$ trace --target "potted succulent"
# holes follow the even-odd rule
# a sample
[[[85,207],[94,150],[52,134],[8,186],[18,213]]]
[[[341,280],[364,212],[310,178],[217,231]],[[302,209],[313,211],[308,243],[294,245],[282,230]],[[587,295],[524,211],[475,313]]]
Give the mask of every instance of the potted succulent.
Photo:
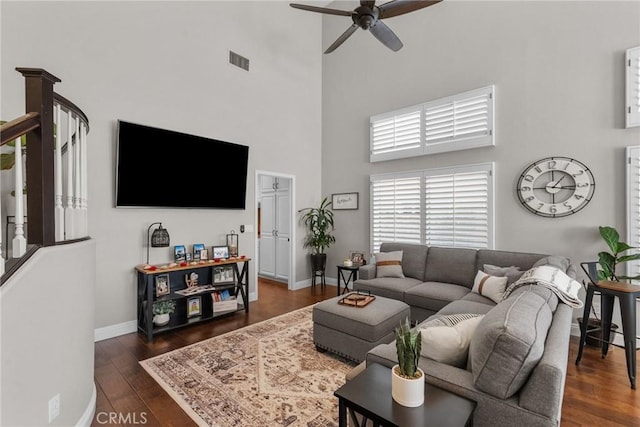
[[[302,213],[301,220],[304,225],[307,229],[307,233],[303,246],[312,250],[310,257],[313,271],[324,271],[326,266],[326,256],[325,249],[329,248],[335,241],[335,237],[331,233],[334,229],[334,214],[331,208],[332,203],[326,196],[319,206],[314,208],[304,208],[297,212]]]
[[[175,313],[176,304],[174,300],[161,300],[153,303],[153,307],[152,311],[154,315],[153,319],[153,323],[157,326],[163,326],[169,323],[170,319],[170,314]]]
[[[397,352],[398,362],[392,369],[392,396],[395,401],[401,405],[409,407],[416,407],[422,405],[424,401],[424,372],[418,366],[418,361],[420,357],[421,345],[421,332],[411,328],[408,317],[400,327],[395,329],[396,348]]]

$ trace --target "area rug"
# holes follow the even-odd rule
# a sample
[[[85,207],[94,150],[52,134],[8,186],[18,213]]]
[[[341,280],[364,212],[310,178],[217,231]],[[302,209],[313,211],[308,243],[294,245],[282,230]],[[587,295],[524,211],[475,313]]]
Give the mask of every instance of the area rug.
[[[312,305],[256,324],[142,361],[141,365],[186,412],[198,425],[223,427],[236,426],[306,426],[310,427],[337,426],[338,402],[332,393],[344,383],[345,374],[356,364],[331,353],[318,353],[313,343]]]

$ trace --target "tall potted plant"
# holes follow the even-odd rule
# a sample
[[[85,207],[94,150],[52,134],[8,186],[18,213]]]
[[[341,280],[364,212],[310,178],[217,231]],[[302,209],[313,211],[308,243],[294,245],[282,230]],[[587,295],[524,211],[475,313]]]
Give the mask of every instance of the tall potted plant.
[[[298,212],[302,213],[301,220],[307,231],[303,247],[311,249],[310,259],[313,271],[324,271],[326,267],[326,256],[325,249],[329,248],[335,241],[335,237],[331,233],[334,229],[334,214],[331,208],[332,203],[326,196],[318,207],[302,209]]]
[[[392,369],[392,396],[395,401],[401,405],[409,407],[416,407],[422,405],[424,401],[424,372],[418,366],[421,349],[421,332],[411,328],[408,317],[400,327],[395,329],[396,348],[397,352],[398,362]]]
[[[602,269],[599,272],[599,280],[637,279],[640,279],[640,275],[632,277],[626,276],[620,276],[616,274],[616,269],[619,264],[622,263],[640,259],[640,253],[622,255],[622,253],[635,248],[620,240],[619,232],[615,228],[607,226],[600,226],[599,231],[601,236],[611,251],[611,253],[604,251],[598,252],[599,263]]]

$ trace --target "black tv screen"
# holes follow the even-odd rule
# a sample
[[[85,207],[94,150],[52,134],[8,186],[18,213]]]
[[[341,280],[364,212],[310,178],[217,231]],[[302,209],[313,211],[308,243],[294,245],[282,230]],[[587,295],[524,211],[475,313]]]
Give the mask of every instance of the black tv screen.
[[[119,120],[117,134],[116,175],[116,207],[214,208],[219,209],[245,209],[246,190],[249,147],[233,143],[152,127],[141,125]]]

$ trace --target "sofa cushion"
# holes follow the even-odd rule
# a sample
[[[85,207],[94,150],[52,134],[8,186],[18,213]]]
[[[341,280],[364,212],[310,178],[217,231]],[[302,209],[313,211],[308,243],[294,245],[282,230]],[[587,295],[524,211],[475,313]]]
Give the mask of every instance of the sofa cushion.
[[[465,286],[471,290],[476,272],[476,256],[477,250],[472,249],[430,247],[427,259],[424,282],[437,282],[450,283]]]
[[[498,277],[490,275],[482,271],[478,271],[474,280],[474,284],[471,292],[477,293],[490,299],[497,303],[501,301],[507,286],[507,277]]]
[[[410,277],[423,281],[426,265],[426,261],[429,247],[424,245],[403,243],[387,242],[381,244],[380,248],[380,252],[389,252],[403,250],[402,266],[405,277]]]
[[[469,292],[468,294],[464,296],[461,300],[466,301],[470,301],[485,304],[490,306],[491,307],[495,306],[495,301],[483,296],[473,292]]]
[[[546,301],[534,292],[524,292],[503,301],[486,314],[476,329],[470,345],[469,355],[475,386],[480,390],[502,399],[510,398],[521,388],[542,356],[546,337],[552,318],[552,312]]]
[[[483,264],[483,271],[488,274],[492,276],[501,277],[507,277],[507,287],[519,279],[524,273],[524,271],[521,271],[518,267],[514,266],[504,267],[495,266],[490,264]]]
[[[470,292],[467,287],[447,283],[431,282],[426,282],[410,288],[405,291],[404,297],[404,301],[411,306],[416,307],[424,308],[429,310],[438,311],[451,302],[458,300]]]
[[[422,344],[421,349],[421,355],[446,364],[459,367],[465,367],[467,359],[469,346],[474,332],[483,315],[468,313],[466,314],[460,314],[444,316],[431,320],[422,324],[419,328],[421,335]]]
[[[477,262],[475,271],[484,269],[484,265],[487,264],[502,267],[506,267],[513,266],[518,267],[522,272],[532,268],[535,262],[547,256],[543,254],[527,253],[504,251],[484,249],[479,249],[477,255]]]
[[[403,251],[394,251],[392,252],[383,252],[374,254],[376,265],[376,278],[386,277],[404,278],[402,267],[402,263]]]
[[[526,292],[531,292],[535,293],[541,297],[546,301],[550,308],[553,313],[555,313],[559,302],[559,298],[553,291],[546,287],[537,285],[532,283],[527,285],[522,286],[513,291],[507,298],[511,298],[521,293]]]
[[[433,316],[426,320],[429,320],[437,316],[452,314],[466,313],[487,314],[490,310],[496,306],[492,301],[490,304],[475,301],[465,300],[466,297],[460,300],[454,301],[448,304],[437,313]]]
[[[354,290],[362,290],[371,292],[371,294],[402,301],[404,300],[405,291],[421,283],[421,280],[406,277],[404,278],[377,278],[365,280],[358,280],[354,282]]]

